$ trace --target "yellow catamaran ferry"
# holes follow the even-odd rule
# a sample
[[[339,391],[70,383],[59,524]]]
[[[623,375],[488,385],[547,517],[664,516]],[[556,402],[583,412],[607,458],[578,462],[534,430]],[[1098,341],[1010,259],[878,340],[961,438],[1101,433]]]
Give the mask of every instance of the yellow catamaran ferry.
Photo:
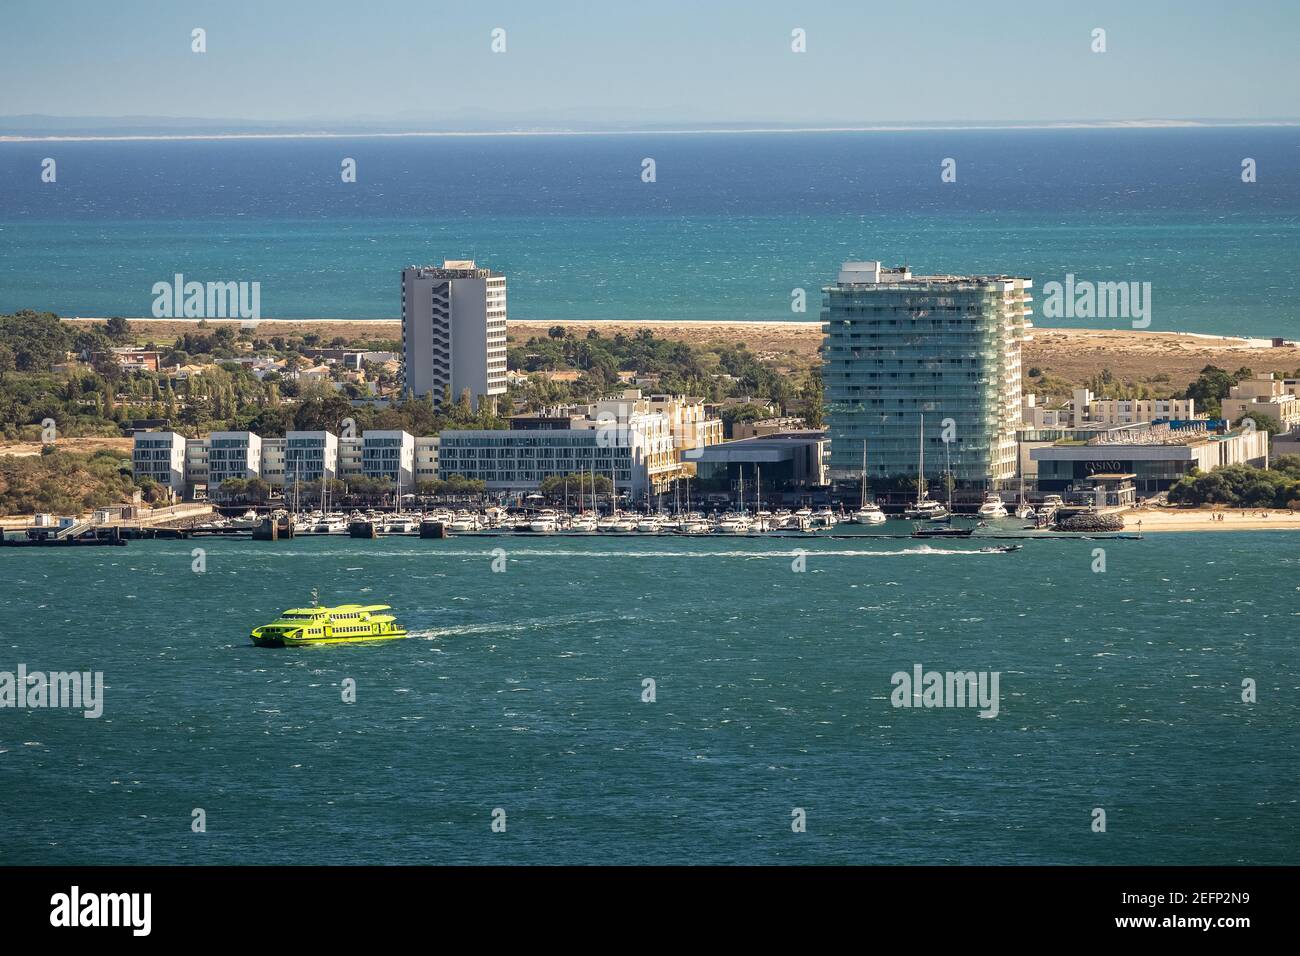
[[[382,613],[392,609],[387,605],[370,605],[348,604],[332,607],[314,605],[310,607],[285,610],[274,622],[253,629],[250,636],[254,645],[268,647],[293,647],[322,644],[359,643],[408,637],[406,629],[397,624],[393,615]]]

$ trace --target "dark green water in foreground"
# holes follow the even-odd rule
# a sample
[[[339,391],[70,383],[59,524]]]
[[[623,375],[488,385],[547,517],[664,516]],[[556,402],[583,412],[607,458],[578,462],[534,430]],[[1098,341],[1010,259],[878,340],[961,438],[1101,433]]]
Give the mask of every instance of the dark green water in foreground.
[[[1295,863],[1300,856],[1300,535],[1282,532],[1155,535],[1143,541],[1033,541],[1015,555],[966,554],[973,544],[637,539],[136,542],[124,549],[0,550],[0,670],[102,669],[107,684],[104,717],[90,721],[77,712],[0,710],[0,863]],[[247,644],[248,629],[307,599],[314,585],[326,601],[392,602],[414,639],[371,646],[266,651]],[[918,663],[937,670],[1000,670],[1001,715],[982,720],[974,710],[892,708],[890,675]],[[190,549],[207,548],[207,573],[192,573]],[[1107,833],[1090,832],[1093,807],[1107,809]],[[508,571],[492,573],[490,549],[507,549]],[[1242,678],[1258,681],[1258,703],[1241,702]],[[791,550],[807,548],[807,572],[791,572]],[[790,831],[793,807],[807,810],[807,833]],[[642,678],[657,680],[657,702],[641,702]],[[191,833],[191,810],[206,810],[207,833]],[[1096,546],[1106,548],[1107,572],[1090,571]],[[356,680],[356,704],[341,702],[343,679]],[[507,832],[491,832],[491,812],[506,810]]]

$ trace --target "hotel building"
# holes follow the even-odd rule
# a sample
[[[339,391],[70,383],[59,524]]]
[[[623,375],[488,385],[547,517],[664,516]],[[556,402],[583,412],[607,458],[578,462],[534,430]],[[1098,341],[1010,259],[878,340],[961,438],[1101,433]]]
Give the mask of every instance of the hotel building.
[[[402,271],[402,297],[403,387],[418,396],[431,395],[435,403],[441,403],[449,387],[453,402],[467,389],[476,407],[479,399],[506,393],[506,279],[502,274],[477,266],[473,260],[447,260],[442,266],[408,267]]]
[[[926,475],[937,479],[945,470],[944,419],[954,422],[953,440],[947,448],[952,473],[959,484],[981,485],[1011,480],[1016,470],[1016,430],[1021,420],[1021,350],[1029,328],[1030,280],[1012,276],[913,275],[907,266],[886,270],[879,261],[845,262],[834,285],[823,288],[823,379],[828,412],[832,479],[854,479],[860,476],[864,443],[868,454],[868,478],[917,474],[921,418],[925,418]]]

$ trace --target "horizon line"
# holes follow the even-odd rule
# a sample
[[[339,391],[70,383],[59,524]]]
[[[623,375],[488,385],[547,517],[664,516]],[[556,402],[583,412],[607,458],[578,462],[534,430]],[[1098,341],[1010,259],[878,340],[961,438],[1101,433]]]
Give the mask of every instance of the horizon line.
[[[730,135],[868,132],[993,131],[1093,129],[1125,130],[1146,129],[1300,128],[1300,120],[1230,120],[1224,121],[1152,119],[1148,120],[1048,121],[1040,123],[986,123],[919,125],[912,124],[842,125],[796,127],[771,126],[734,128],[702,127],[674,128],[600,129],[367,131],[341,132],[329,131],[194,133],[0,135],[0,143],[171,141],[318,139],[485,137],[680,135]]]

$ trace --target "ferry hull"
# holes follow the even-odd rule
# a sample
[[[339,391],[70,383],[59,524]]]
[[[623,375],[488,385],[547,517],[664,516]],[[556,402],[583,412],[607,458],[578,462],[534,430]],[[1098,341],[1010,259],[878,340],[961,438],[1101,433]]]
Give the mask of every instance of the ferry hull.
[[[300,647],[314,645],[348,644],[371,643],[381,641],[406,638],[409,633],[403,628],[387,633],[332,637],[300,637],[292,635],[273,634],[259,635],[260,627],[249,634],[253,644],[260,647]]]

